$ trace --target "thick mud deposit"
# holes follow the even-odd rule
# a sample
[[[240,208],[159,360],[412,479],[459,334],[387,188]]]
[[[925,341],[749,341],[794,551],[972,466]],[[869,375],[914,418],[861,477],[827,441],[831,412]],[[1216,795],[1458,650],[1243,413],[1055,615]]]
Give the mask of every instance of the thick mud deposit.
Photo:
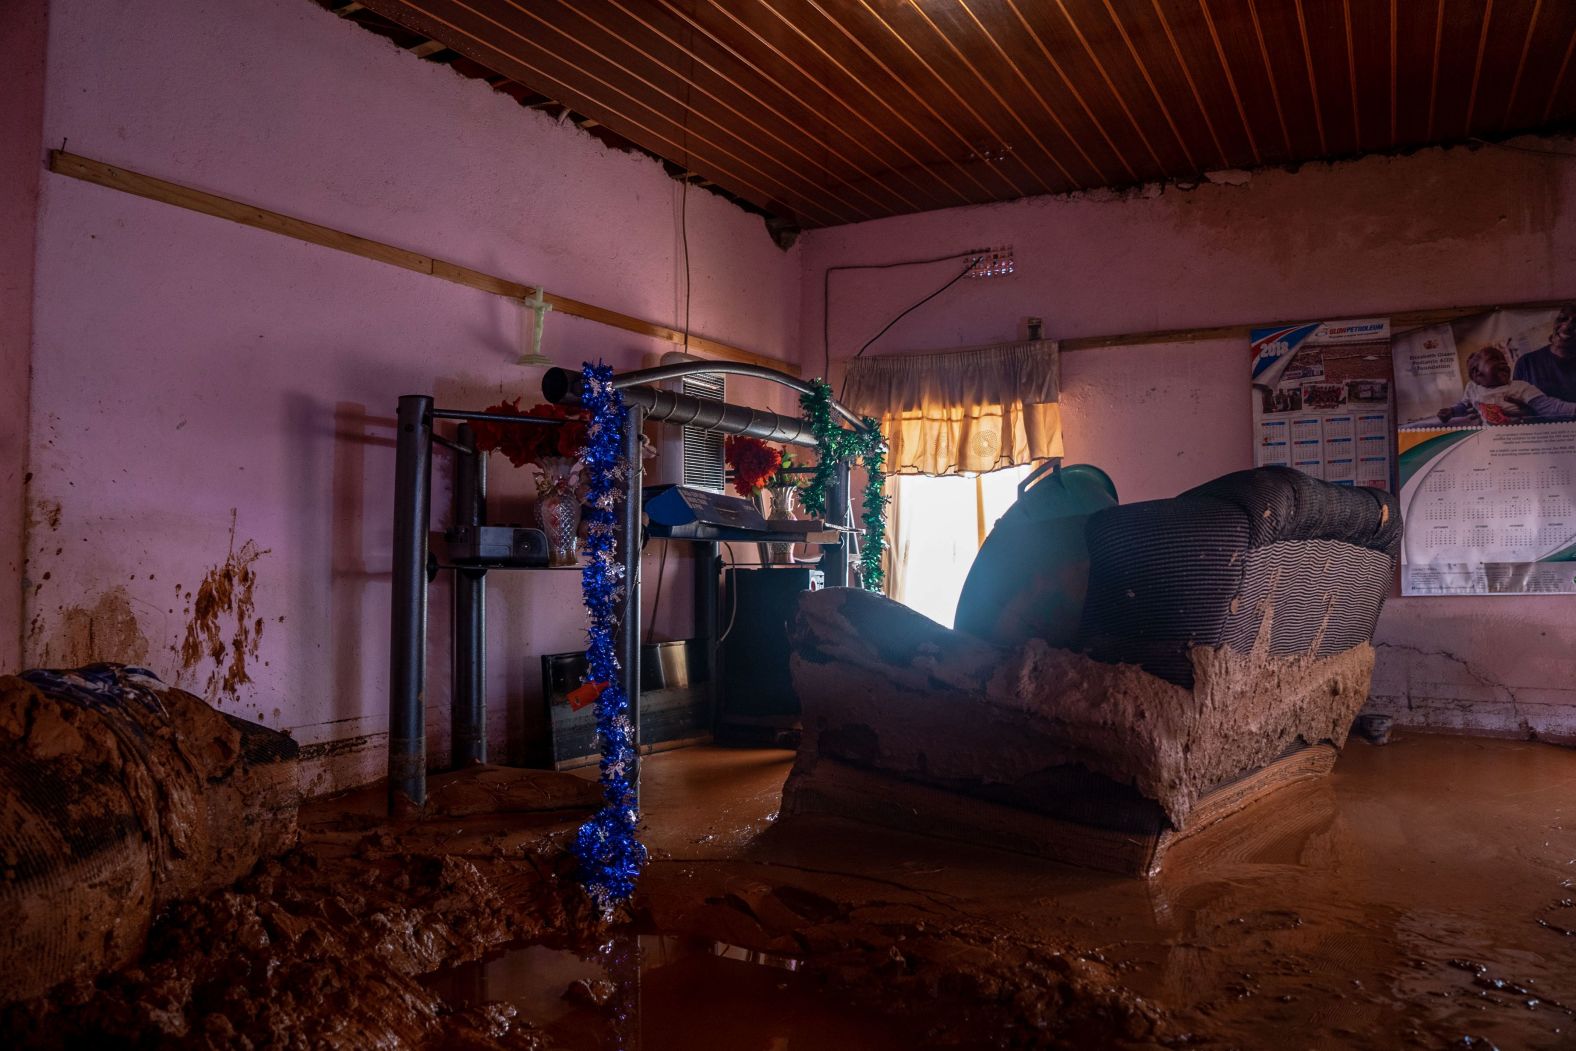
[[[676,1011],[746,1018],[763,997],[809,995],[863,1014],[902,1047],[1447,1047],[1571,1047],[1576,1026],[1576,831],[1576,752],[1535,744],[1400,735],[1385,748],[1353,743],[1328,779],[1296,786],[1180,845],[1160,878],[1133,880],[819,817],[776,820],[791,753],[688,748],[646,760],[643,785],[652,860],[627,926],[601,928],[570,873],[563,846],[595,792],[573,776],[498,770],[435,780],[433,812],[420,822],[385,823],[378,793],[313,804],[302,816],[303,845],[227,890],[169,908],[156,925],[147,955],[125,971],[12,1008],[0,1024],[18,1046],[593,1048],[674,1047],[658,1038]],[[744,1001],[692,961],[644,970],[614,964],[632,929],[794,961],[792,981],[766,981]],[[574,975],[521,956],[542,985],[529,997],[506,987],[461,989],[431,973],[526,942],[549,943],[604,968]],[[682,1047],[784,1047],[765,1020]],[[573,1035],[558,1022],[567,993],[578,1021]],[[837,1051],[832,1036],[804,1046]]]
[[[171,902],[225,887],[295,842],[298,797],[294,765],[295,743],[282,734],[226,717],[189,693],[168,687],[144,670],[101,663],[70,671],[36,671],[0,678],[0,915],[0,1004],[38,994],[65,980],[81,980],[130,961],[140,950],[157,910]]]
[[[17,1046],[279,1047],[342,1048],[446,1046],[538,1047],[539,1040],[505,1011],[452,1012],[415,978],[448,963],[470,959],[511,940],[590,935],[598,925],[566,870],[564,840],[595,800],[594,786],[563,774],[485,769],[462,778],[439,779],[433,810],[424,821],[386,824],[373,816],[382,799],[370,793],[314,804],[302,813],[302,845],[276,859],[266,861],[232,888],[172,906],[158,917],[141,960],[96,982],[81,979],[58,988],[49,996],[11,1007],[0,1024]]]

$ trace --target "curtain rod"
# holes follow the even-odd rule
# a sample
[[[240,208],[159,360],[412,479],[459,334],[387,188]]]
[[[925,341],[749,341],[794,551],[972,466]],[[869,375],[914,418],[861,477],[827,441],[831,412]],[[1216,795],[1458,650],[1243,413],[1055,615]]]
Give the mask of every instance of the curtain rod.
[[[518,301],[536,296],[538,288],[384,243],[60,150],[50,150],[47,170],[97,185],[421,273]],[[766,366],[799,375],[799,365],[693,334],[687,336],[679,330],[542,290],[542,299],[557,312],[686,347],[696,354]]]

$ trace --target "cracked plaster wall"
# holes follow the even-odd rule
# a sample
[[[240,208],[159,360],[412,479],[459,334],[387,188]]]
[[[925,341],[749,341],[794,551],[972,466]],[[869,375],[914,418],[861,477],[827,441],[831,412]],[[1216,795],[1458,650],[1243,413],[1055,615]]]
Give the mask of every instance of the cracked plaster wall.
[[[897,324],[870,353],[933,350],[1023,338],[1027,316],[1044,317],[1048,336],[1064,338],[1292,320],[1367,316],[1402,310],[1576,296],[1576,161],[1501,148],[1454,149],[1232,176],[1189,189],[1150,187],[1134,193],[1077,195],[950,210],[811,232],[804,237],[801,346],[808,372],[823,371],[822,276],[826,266],[931,257],[982,246],[1013,244],[1018,271],[1011,277],[965,281]],[[1576,733],[1576,597],[1393,598],[1379,624],[1371,709],[1391,713],[1403,724],[1479,733],[1555,737]],[[1125,502],[1162,497],[1252,463],[1246,340],[1231,339],[1068,352],[1061,363],[1068,461],[1095,463],[1111,473]],[[829,326],[834,379],[845,359],[899,312],[944,283],[963,264],[950,262],[909,269],[839,273],[833,277]],[[1516,146],[1576,152],[1571,141],[1526,139]]]

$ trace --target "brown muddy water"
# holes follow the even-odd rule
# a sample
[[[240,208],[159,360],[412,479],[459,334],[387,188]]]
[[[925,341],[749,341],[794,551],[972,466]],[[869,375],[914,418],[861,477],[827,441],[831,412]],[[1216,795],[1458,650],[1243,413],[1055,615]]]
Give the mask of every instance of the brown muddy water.
[[[1046,951],[1073,962],[1076,993],[1117,995],[1115,1011],[1133,1009],[1144,1019],[1111,1039],[1227,1047],[1423,1047],[1576,1048],[1576,751],[1532,743],[1399,733],[1382,748],[1353,739],[1329,779],[1293,787],[1176,847],[1155,880],[1128,879],[822,819],[797,818],[777,828],[770,819],[785,766],[769,765],[760,754],[695,751],[654,758],[645,769],[652,844],[667,855],[648,875],[645,899],[659,924],[707,926],[695,897],[748,899],[753,885],[791,884],[846,907],[845,920],[912,937],[915,925],[988,951],[969,955],[982,973],[1018,952]],[[750,937],[772,941],[772,925],[762,922]],[[965,1045],[969,1034],[954,1027],[946,1037]],[[1033,1024],[1029,1011],[1007,1027]],[[986,1042],[1012,1035],[980,1031]]]
[[[503,1002],[540,1028],[552,1047],[567,1051],[603,1051],[608,1048],[647,1051],[823,1051],[839,1048],[891,1051],[913,1048],[921,1037],[898,1022],[855,1007],[846,997],[831,996],[799,973],[799,959],[718,943],[705,944],[667,936],[621,934],[590,950],[555,949],[543,945],[521,946],[426,976],[422,981],[448,1004],[461,1009]]]
[[[1381,748],[1353,739],[1328,779],[1289,788],[1171,849],[1160,877],[1142,881],[820,817],[776,819],[791,752],[689,748],[648,758],[643,767],[644,837],[654,855],[628,917],[603,927],[574,880],[566,846],[596,791],[572,775],[495,768],[438,777],[425,815],[386,821],[378,788],[304,809],[301,845],[225,891],[173,907],[158,921],[143,958],[123,971],[0,1011],[0,1046],[34,1047],[608,1049],[883,1051],[887,1048],[1576,1048],[1576,751],[1542,744],[1397,733]]]

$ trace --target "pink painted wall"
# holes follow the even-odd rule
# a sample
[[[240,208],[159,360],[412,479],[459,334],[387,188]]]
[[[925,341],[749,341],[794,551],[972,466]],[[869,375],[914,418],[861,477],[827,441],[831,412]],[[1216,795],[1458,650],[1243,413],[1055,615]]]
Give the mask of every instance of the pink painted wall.
[[[1427,307],[1534,300],[1576,294],[1576,165],[1561,159],[1501,149],[1456,150],[1258,174],[1243,183],[1113,197],[1046,198],[911,216],[813,232],[804,238],[801,342],[808,371],[821,372],[822,274],[829,265],[929,257],[985,245],[1014,244],[1019,273],[1004,279],[966,280],[895,327],[872,351],[926,350],[1020,338],[1026,316],[1042,316],[1049,336],[1065,338],[1232,324],[1360,316]],[[1381,620],[1373,705],[1410,725],[1514,734],[1576,732],[1576,600],[1561,597],[1393,598]],[[1096,463],[1111,472],[1125,501],[1163,497],[1252,462],[1245,340],[1231,340],[1070,352],[1062,358],[1067,458]],[[897,313],[940,285],[962,265],[945,263],[907,270],[842,273],[832,277],[831,344],[833,359],[847,357]],[[1571,151],[1569,142],[1523,144]]]
[[[399,394],[433,392],[441,405],[480,408],[504,396],[537,400],[540,370],[516,366],[516,307],[492,295],[46,173],[39,226],[29,507],[41,524],[31,537],[25,661],[48,666],[93,658],[138,661],[243,716],[292,730],[313,757],[307,782],[320,791],[381,775],[386,721],[393,411]],[[588,136],[408,54],[303,0],[235,0],[199,18],[180,0],[122,4],[52,0],[44,141],[74,152],[511,277],[636,316],[677,325],[684,305],[678,186],[649,158],[610,151]],[[798,252],[780,252],[758,219],[705,192],[689,193],[693,330],[769,354],[789,356],[798,321]],[[489,604],[490,731],[496,756],[517,755],[539,735],[539,655],[584,645],[576,576],[495,573]],[[209,682],[217,663],[181,659],[199,584],[211,571],[253,559],[255,609],[243,621],[250,682]],[[548,353],[562,365],[597,357],[630,368],[671,346],[568,317],[548,318]],[[428,696],[430,756],[446,756],[448,592],[434,587]],[[688,564],[670,557],[659,635],[687,633]],[[526,520],[528,480],[494,457],[495,521]],[[434,507],[447,509],[447,468],[438,468]],[[238,623],[226,613],[219,638],[232,646]]]
[[[27,513],[25,494],[28,442],[30,344],[32,333],[33,285],[45,82],[46,0],[11,0],[0,6],[0,230],[6,231],[0,239],[0,669],[14,668],[20,661],[23,617],[22,601]]]

